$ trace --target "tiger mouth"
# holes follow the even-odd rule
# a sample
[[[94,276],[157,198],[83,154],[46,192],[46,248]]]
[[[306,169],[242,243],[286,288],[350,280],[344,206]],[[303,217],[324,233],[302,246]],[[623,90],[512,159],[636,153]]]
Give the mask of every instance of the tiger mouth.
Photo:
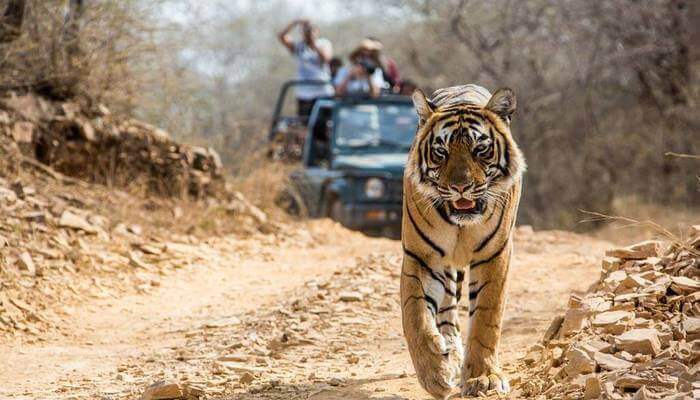
[[[461,198],[461,199],[454,201],[450,201],[446,203],[448,210],[451,213],[449,214],[458,216],[462,215],[464,216],[479,215],[483,214],[486,204],[483,199],[479,199],[473,200]]]

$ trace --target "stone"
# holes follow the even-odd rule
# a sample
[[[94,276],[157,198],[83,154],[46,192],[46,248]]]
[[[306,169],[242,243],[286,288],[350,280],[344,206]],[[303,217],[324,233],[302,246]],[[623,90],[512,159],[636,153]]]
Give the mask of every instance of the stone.
[[[345,302],[355,302],[362,301],[364,296],[360,293],[356,291],[348,291],[346,292],[341,292],[339,296],[339,300]]]
[[[561,327],[560,334],[563,337],[570,336],[580,331],[586,327],[588,322],[587,318],[589,311],[587,307],[581,308],[569,308],[565,314],[563,322]]]
[[[604,353],[600,352],[596,352],[593,356],[594,361],[604,370],[613,371],[617,370],[630,368],[633,364],[630,362],[609,354]]]
[[[614,381],[614,386],[623,390],[635,389],[639,389],[645,386],[663,389],[675,389],[677,382],[677,378],[668,376],[667,378],[659,377],[646,377],[630,373],[622,376]]]
[[[604,282],[614,286],[618,285],[621,282],[627,277],[627,273],[623,270],[618,270],[611,273],[605,278]]]
[[[615,257],[621,259],[634,259],[639,260],[651,257],[657,257],[661,255],[663,245],[662,242],[655,240],[649,240],[626,247],[606,251],[604,256],[611,257]]]
[[[240,375],[239,380],[239,382],[245,385],[249,385],[251,383],[255,380],[255,376],[252,373],[248,372],[244,372]]]
[[[680,295],[690,294],[696,292],[700,291],[700,281],[690,278],[683,276],[671,276],[671,289],[676,293]]]
[[[19,255],[18,262],[19,266],[23,273],[30,276],[36,276],[37,272],[36,267],[33,260],[31,256],[28,252],[23,252]]]
[[[648,400],[651,398],[645,386],[642,386],[634,395],[631,400]]]
[[[593,339],[576,346],[584,351],[591,357],[593,357],[595,353],[600,352],[605,353],[609,352],[612,347],[612,345],[604,341],[597,339]]]
[[[69,228],[78,230],[82,230],[88,233],[97,233],[97,228],[91,224],[83,217],[68,210],[67,210],[62,213],[58,223],[59,227]]]
[[[8,242],[7,238],[1,235],[0,236],[0,249],[4,248],[4,247],[8,246]]]
[[[186,399],[186,389],[178,383],[173,381],[160,381],[154,383],[146,388],[140,399],[143,400],[171,400]]]
[[[268,217],[266,213],[246,199],[242,193],[238,192],[233,192],[233,199],[228,205],[226,209],[232,213],[238,213],[251,216],[256,222],[260,224],[264,224],[268,222]]]
[[[693,334],[700,333],[700,318],[696,317],[689,317],[684,321],[682,323],[683,329],[686,333],[687,334]],[[1,244],[0,247],[2,247]],[[1,243],[1,238],[0,241]]]
[[[649,354],[655,357],[661,350],[661,345],[658,336],[658,332],[653,329],[645,329],[634,329],[624,333],[615,338],[615,343],[617,348],[628,352],[632,354]]]
[[[602,260],[602,269],[606,272],[613,272],[619,270],[621,265],[622,265],[622,261],[618,258],[614,257],[604,257]]]
[[[86,141],[93,142],[96,140],[95,131],[92,124],[88,121],[81,118],[76,120],[80,128],[80,134]]]
[[[628,321],[633,319],[634,314],[628,311],[619,310],[617,311],[609,311],[600,313],[594,316],[591,322],[593,326],[601,326],[616,323],[622,321]]]
[[[31,94],[19,95],[20,96],[13,94],[9,97],[2,99],[4,106],[16,112],[24,119],[34,122],[38,122],[42,116],[43,112],[39,103],[39,97]]]
[[[144,269],[150,269],[151,267],[148,263],[144,262],[137,254],[133,252],[129,252],[129,264],[134,267]]]
[[[601,394],[601,386],[600,379],[596,376],[591,376],[586,379],[585,385],[584,396],[583,398],[587,400],[596,399],[600,398]]]
[[[597,364],[582,350],[574,348],[570,350],[565,354],[568,361],[564,368],[564,370],[568,377],[573,378],[583,374],[594,373]]]
[[[543,337],[542,342],[546,344],[556,337],[560,330],[564,320],[564,315],[558,315],[553,319],[545,333]]]
[[[35,127],[33,123],[25,121],[16,121],[12,128],[12,137],[15,142],[22,144],[29,144],[33,142],[34,137],[34,133]]]
[[[615,294],[621,294],[633,292],[636,288],[645,287],[651,285],[651,282],[635,274],[636,275],[629,275],[622,281],[620,283],[615,290]]]

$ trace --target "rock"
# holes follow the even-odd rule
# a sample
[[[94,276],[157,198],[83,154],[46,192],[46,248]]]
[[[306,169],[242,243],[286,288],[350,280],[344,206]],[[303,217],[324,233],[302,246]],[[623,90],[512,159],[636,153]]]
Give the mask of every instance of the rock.
[[[689,317],[682,323],[683,329],[686,333],[687,334],[695,334],[700,333],[700,318],[696,317]],[[0,244],[0,248],[2,247]],[[1,238],[0,241],[1,243]]]
[[[586,379],[585,386],[584,396],[583,398],[587,400],[600,398],[601,394],[601,386],[600,379],[596,376],[591,376]]]
[[[619,270],[621,265],[622,265],[622,261],[618,258],[614,257],[604,257],[602,261],[602,269],[606,272],[613,272]]]
[[[38,122],[42,116],[43,112],[42,112],[38,97],[31,94],[17,96],[14,93],[12,96],[2,99],[4,106],[19,114],[22,118],[34,122]]]
[[[609,284],[613,286],[619,285],[619,283],[623,281],[627,277],[627,273],[623,270],[618,270],[611,273],[605,278],[604,282]]]
[[[13,125],[12,132],[12,136],[13,140],[19,144],[31,144],[34,139],[34,133],[35,127],[33,123],[25,121],[18,121]]]
[[[614,386],[623,390],[635,389],[639,389],[645,386],[663,389],[675,389],[677,381],[677,378],[673,377],[647,377],[629,373],[631,374],[626,374],[614,381]]]
[[[597,339],[593,339],[576,346],[584,351],[591,357],[593,357],[595,353],[600,352],[605,353],[609,352],[612,346],[608,343],[604,341]]]
[[[75,120],[80,127],[79,131],[82,138],[89,142],[93,142],[96,140],[96,136],[95,131],[91,123],[83,118],[80,118]]]
[[[642,386],[634,395],[631,400],[648,400],[651,398],[645,386]]]
[[[633,292],[637,288],[649,286],[651,285],[651,282],[635,274],[636,275],[628,275],[618,286],[615,290],[615,294],[621,294]]]
[[[341,292],[339,298],[340,301],[347,302],[355,302],[362,301],[364,296],[360,293],[356,291],[348,291],[346,292]]]
[[[672,279],[671,288],[675,293],[680,294],[689,294],[700,291],[700,281],[690,278],[683,276],[674,276],[670,278]]]
[[[556,337],[560,330],[564,320],[564,316],[558,315],[553,319],[545,333],[543,337],[542,342],[546,344]]]
[[[82,230],[88,233],[97,233],[97,228],[88,222],[85,218],[70,211],[68,209],[62,213],[58,223],[60,227]]]
[[[568,377],[573,378],[583,374],[594,373],[597,364],[582,350],[574,348],[570,350],[565,354],[568,361],[564,368],[564,370]]]
[[[630,368],[633,364],[627,361],[609,354],[604,353],[600,352],[596,352],[593,356],[594,361],[604,370],[613,371],[617,370]]]
[[[142,235],[143,232],[141,226],[137,224],[132,224],[127,227],[127,231],[135,235],[139,235],[138,236]]]
[[[186,389],[178,383],[173,381],[159,381],[147,387],[141,397],[141,400],[169,400],[186,399]]]
[[[661,345],[658,336],[658,332],[653,329],[634,329],[620,335],[615,338],[616,348],[626,351],[632,354],[649,354],[655,357],[661,350]]]
[[[591,322],[594,327],[607,325],[617,323],[623,321],[628,321],[633,319],[634,315],[633,313],[626,311],[609,311],[607,312],[599,313],[593,318]]]
[[[134,267],[144,269],[150,269],[151,267],[148,263],[144,262],[137,254],[133,252],[129,252],[129,264]]]
[[[587,325],[588,307],[584,307],[576,309],[572,308],[566,311],[566,313],[561,327],[560,334],[563,337],[570,336],[584,329]]]
[[[244,372],[240,375],[239,380],[239,382],[245,385],[249,385],[251,383],[255,380],[255,376],[252,373],[248,372]]]
[[[240,192],[233,192],[233,198],[226,208],[229,213],[249,215],[259,224],[266,224],[268,220],[267,214],[253,204]]]
[[[0,250],[8,245],[8,241],[7,238],[1,235],[0,236]]]
[[[649,240],[632,245],[624,248],[620,248],[606,251],[605,254],[608,257],[615,257],[621,259],[644,259],[650,257],[657,257],[661,255],[662,247],[662,242],[654,240]]]
[[[31,256],[28,252],[23,252],[19,255],[18,262],[21,270],[27,275],[32,276],[36,276],[37,272],[36,267],[33,260]]]

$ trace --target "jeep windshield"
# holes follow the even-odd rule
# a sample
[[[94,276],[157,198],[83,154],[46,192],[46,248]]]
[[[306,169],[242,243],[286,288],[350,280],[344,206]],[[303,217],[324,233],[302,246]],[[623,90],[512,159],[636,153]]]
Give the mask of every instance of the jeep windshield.
[[[334,135],[335,153],[355,153],[359,151],[380,152],[407,152],[411,145],[416,131],[418,119],[411,103],[399,104],[361,104],[342,106],[338,111]]]

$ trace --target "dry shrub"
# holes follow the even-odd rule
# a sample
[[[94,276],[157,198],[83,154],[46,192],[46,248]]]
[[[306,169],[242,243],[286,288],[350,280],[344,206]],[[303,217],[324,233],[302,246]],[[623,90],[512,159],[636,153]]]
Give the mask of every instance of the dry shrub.
[[[73,2],[69,4],[84,3],[79,9],[67,8],[65,1],[53,0],[26,0],[23,22],[19,34],[14,40],[0,45],[0,90],[31,91],[56,99],[65,99],[79,96],[94,102],[106,102],[117,111],[130,111],[133,107],[134,93],[139,90],[145,76],[139,71],[148,59],[154,57],[151,37],[153,24],[152,2],[141,2],[134,0],[111,1],[103,0]]]

